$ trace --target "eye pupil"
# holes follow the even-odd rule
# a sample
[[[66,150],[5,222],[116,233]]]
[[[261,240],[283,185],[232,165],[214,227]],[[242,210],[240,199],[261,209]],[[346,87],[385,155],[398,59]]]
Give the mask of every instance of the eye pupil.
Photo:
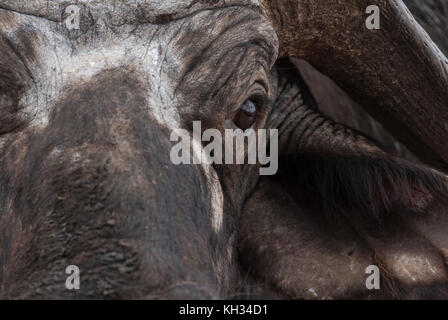
[[[252,127],[252,125],[256,122],[257,108],[255,103],[251,100],[247,100],[235,114],[233,118],[233,122],[242,130],[246,130]]]

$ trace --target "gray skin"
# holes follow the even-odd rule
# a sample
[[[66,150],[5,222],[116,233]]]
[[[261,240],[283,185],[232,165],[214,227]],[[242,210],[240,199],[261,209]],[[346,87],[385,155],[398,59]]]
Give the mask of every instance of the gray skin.
[[[265,297],[325,299],[336,298],[442,298],[448,296],[446,258],[448,220],[443,214],[448,185],[446,176],[430,168],[389,156],[367,137],[321,115],[296,68],[286,59],[279,59],[280,43],[275,25],[255,2],[237,1],[224,5],[206,4],[199,1],[143,1],[138,8],[117,1],[117,8],[97,2],[90,4],[79,1],[83,8],[80,30],[67,30],[61,13],[65,5],[47,1],[31,5],[24,1],[1,1],[0,18],[0,298],[116,298],[147,299]],[[203,129],[214,128],[224,132],[239,106],[249,99],[257,102],[256,128],[279,129],[280,162],[279,173],[272,177],[259,177],[259,165],[173,165],[170,160],[170,133],[178,127],[192,131],[192,121],[201,120]],[[371,264],[380,265],[383,289],[373,292],[365,288],[365,269]],[[77,265],[81,271],[81,290],[66,290],[66,266]]]

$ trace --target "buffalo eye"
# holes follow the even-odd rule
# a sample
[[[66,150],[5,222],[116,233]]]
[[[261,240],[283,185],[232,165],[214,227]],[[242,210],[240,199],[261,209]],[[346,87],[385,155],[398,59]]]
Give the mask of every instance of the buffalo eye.
[[[255,102],[249,99],[250,100],[246,100],[243,104],[235,113],[232,120],[233,120],[234,124],[244,131],[252,127],[255,122],[256,122],[257,118],[257,107]]]

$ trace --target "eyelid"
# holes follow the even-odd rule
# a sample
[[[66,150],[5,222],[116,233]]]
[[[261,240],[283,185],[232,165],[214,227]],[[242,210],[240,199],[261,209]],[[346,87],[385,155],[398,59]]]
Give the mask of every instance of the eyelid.
[[[268,98],[265,94],[257,93],[256,93],[252,95],[246,100],[251,100],[255,102],[257,107],[257,111],[261,111],[263,107],[264,108],[272,104],[272,100]]]
[[[262,80],[258,80],[253,84],[259,84],[264,89],[266,94],[270,93],[269,92],[269,87],[267,83],[265,82],[267,81]]]
[[[233,107],[230,111],[229,118],[233,117],[234,113],[241,109],[244,103],[248,100],[252,100],[255,104],[257,108],[257,113],[261,113],[266,107],[271,105],[272,103],[271,99],[268,98],[268,92],[266,89],[265,81],[261,80],[256,80],[248,89],[245,93]]]

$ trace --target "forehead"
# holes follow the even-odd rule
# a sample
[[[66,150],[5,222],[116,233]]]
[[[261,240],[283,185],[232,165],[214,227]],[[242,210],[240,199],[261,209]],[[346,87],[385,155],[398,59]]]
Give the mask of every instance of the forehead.
[[[43,18],[28,14],[9,13],[1,12],[0,21],[3,36],[14,42],[20,42],[25,34],[29,43],[25,45],[34,49],[33,57],[27,63],[34,82],[21,100],[25,117],[31,117],[34,124],[45,125],[48,121],[48,114],[66,87],[87,81],[103,70],[115,68],[127,65],[140,72],[148,86],[148,98],[157,119],[171,127],[177,127],[178,117],[175,106],[181,99],[176,91],[177,85],[187,73],[199,65],[221,57],[232,58],[228,54],[229,50],[242,44],[249,44],[264,47],[266,64],[272,64],[276,59],[277,42],[275,32],[256,7],[239,5],[196,11],[186,15],[195,5],[177,16],[170,16],[171,21],[160,24],[134,20],[135,16],[118,14],[116,10],[105,15],[104,9],[95,8],[96,1],[92,1],[92,10],[97,16],[91,20],[81,18],[81,30],[68,30],[64,23],[47,20],[53,16]],[[148,12],[154,16],[180,9],[176,1],[168,1]],[[98,15],[101,10],[103,17]],[[88,1],[78,1],[82,4]],[[150,1],[145,4],[155,4]]]
[[[260,8],[259,0],[77,0],[75,5],[84,9],[96,20],[100,17],[107,17],[116,22],[141,22],[157,24],[158,23],[164,23],[185,17],[199,11],[209,9],[216,9],[234,6],[250,8]],[[50,0],[21,1],[15,0],[2,0],[0,8],[44,18],[53,21],[61,22],[63,19],[61,12],[72,3]]]

